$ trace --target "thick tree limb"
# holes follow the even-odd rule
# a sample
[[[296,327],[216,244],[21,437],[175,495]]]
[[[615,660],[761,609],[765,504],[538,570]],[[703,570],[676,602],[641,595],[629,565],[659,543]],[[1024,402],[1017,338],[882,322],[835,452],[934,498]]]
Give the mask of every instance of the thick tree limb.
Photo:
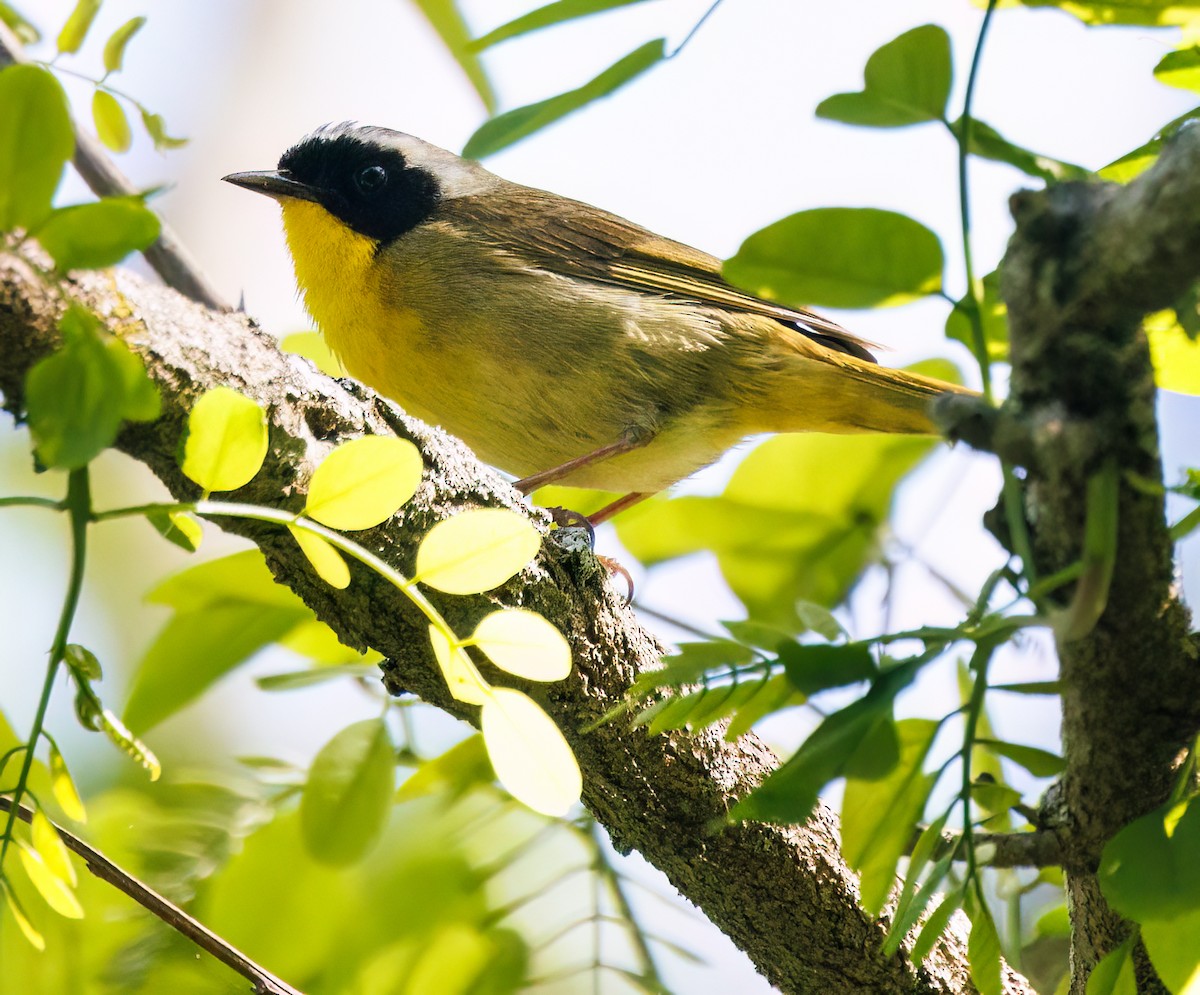
[[[879,952],[884,929],[858,908],[854,878],[839,857],[834,817],[823,809],[806,827],[734,826],[715,833],[710,827],[775,764],[769,750],[753,736],[728,745],[717,731],[656,736],[616,721],[581,733],[620,700],[637,670],[657,664],[659,649],[588,558],[559,551],[549,539],[537,564],[488,597],[434,599],[457,631],[468,631],[494,603],[519,604],[541,612],[569,636],[577,665],[569,681],[527,687],[564,730],[585,772],[585,801],[621,850],[639,850],[746,952],[763,973],[784,992],[859,993],[955,993],[972,991],[961,928],[952,930],[921,968]],[[197,496],[177,468],[176,451],[187,410],[202,391],[229,384],[259,401],[269,413],[272,449],[262,473],[233,499],[298,509],[313,461],[341,439],[366,432],[399,434],[414,439],[426,458],[427,476],[417,496],[391,523],[358,537],[371,548],[410,570],[417,540],[437,521],[468,505],[525,508],[509,485],[448,436],[408,418],[364,387],[323,377],[297,357],[284,356],[245,316],[215,313],[121,271],[81,275],[69,291],[103,317],[144,358],[164,397],[164,415],[154,424],[129,427],[118,441],[119,448],[148,465],[181,499]],[[394,694],[405,690],[470,721],[475,710],[452,700],[431,660],[425,623],[390,586],[359,570],[348,592],[336,592],[317,579],[288,535],[261,525],[221,523],[259,543],[276,575],[300,594],[348,645],[375,647],[387,656],[385,682]],[[9,411],[20,412],[24,372],[52,347],[61,304],[20,258],[0,255],[0,390]],[[1029,991],[1018,976],[1006,973],[1005,992]]]
[[[1040,194],[1022,193],[1012,200],[1018,227],[1003,268],[1012,342],[1012,396],[1005,410],[1028,427],[1028,511],[1038,569],[1043,576],[1080,559],[1089,479],[1107,463],[1149,481],[1162,481],[1152,371],[1140,321],[1147,312],[1171,306],[1200,276],[1200,127],[1181,131],[1152,169],[1126,188],[1110,184],[1062,184]],[[1189,616],[1175,592],[1171,544],[1164,521],[1163,499],[1121,484],[1116,559],[1106,610],[1089,635],[1060,645],[1066,771],[1059,794],[1047,808],[1047,826],[1060,836],[1072,919],[1072,993],[1083,993],[1089,973],[1101,957],[1128,935],[1129,926],[1106,905],[1094,875],[1104,844],[1125,824],[1165,801],[1179,753],[1200,727],[1200,668]],[[1141,991],[1163,990],[1143,960],[1138,973]]]

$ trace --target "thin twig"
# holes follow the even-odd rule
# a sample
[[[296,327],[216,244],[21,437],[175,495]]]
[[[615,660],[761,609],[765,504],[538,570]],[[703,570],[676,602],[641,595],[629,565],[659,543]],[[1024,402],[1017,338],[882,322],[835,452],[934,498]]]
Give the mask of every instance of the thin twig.
[[[158,918],[253,984],[257,995],[304,995],[255,963],[226,941],[208,929],[190,915],[61,826],[51,823],[67,847],[83,859],[89,871],[131,898]],[[13,813],[29,824],[34,812],[24,805],[15,805],[6,797],[0,796],[0,810]]]
[[[989,833],[972,833],[976,853],[981,849],[992,848],[991,857],[978,862],[991,868],[1033,867],[1037,868],[1061,866],[1063,855],[1059,839],[1055,833],[1045,830],[1038,830],[1030,832]],[[957,833],[944,832],[931,857],[934,861],[953,852],[956,860],[966,860],[967,856],[960,847],[961,838]],[[906,852],[911,852],[925,827],[918,824],[914,830]]]

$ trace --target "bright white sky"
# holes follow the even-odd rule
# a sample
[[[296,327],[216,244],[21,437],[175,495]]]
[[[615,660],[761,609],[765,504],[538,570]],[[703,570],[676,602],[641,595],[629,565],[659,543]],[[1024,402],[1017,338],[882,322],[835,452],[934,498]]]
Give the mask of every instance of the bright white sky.
[[[862,68],[871,51],[913,25],[939,22],[953,37],[957,107],[981,13],[968,2],[868,0],[831,4],[727,0],[681,56],[612,98],[489,160],[489,167],[511,179],[595,203],[668,235],[727,257],[748,233],[797,209],[836,205],[885,207],[911,214],[941,234],[949,261],[947,288],[962,293],[954,149],[945,131],[933,125],[888,132],[847,128],[813,119],[813,107],[829,93],[860,89]],[[121,86],[164,115],[171,131],[191,138],[188,148],[163,158],[142,141],[122,165],[139,185],[175,184],[157,204],[221,289],[277,333],[308,327],[296,295],[274,205],[217,181],[228,171],[272,167],[282,150],[321,122],[346,119],[389,125],[457,150],[483,119],[483,109],[421,18],[399,0],[259,0],[207,0],[203,3],[151,5],[150,22],[130,48]],[[1013,140],[1047,154],[1097,168],[1148,138],[1154,128],[1194,105],[1196,96],[1155,83],[1150,69],[1175,43],[1174,33],[1135,29],[1089,30],[1057,11],[1020,11],[996,16],[977,93],[976,114]],[[650,37],[681,40],[710,0],[659,0],[496,48],[485,57],[505,110],[582,83]],[[979,514],[993,501],[997,480],[988,463],[958,451],[924,471],[899,504],[897,534],[952,580],[970,590],[996,562],[996,548],[978,529]],[[280,753],[304,763],[325,736],[364,711],[362,697],[329,693],[265,698],[240,677],[214,702],[176,723],[179,731],[241,715],[229,753]],[[30,568],[21,578],[0,577],[7,629],[24,622],[0,667],[35,676],[50,635],[63,578],[57,529],[8,512],[0,518],[0,549],[25,551]],[[105,614],[110,605],[134,602],[178,557],[131,526],[99,540],[97,553],[124,551],[120,572],[93,576],[80,636],[107,660],[135,659],[161,616],[151,612],[119,631]],[[846,326],[895,349],[885,360],[899,365],[937,352],[971,366],[965,351],[941,340],[946,305],[931,302],[888,311],[836,315]],[[706,628],[740,610],[702,556],[639,579],[641,598]],[[973,165],[978,272],[992,269],[1008,237],[1007,194],[1029,182],[1005,166]],[[959,609],[921,566],[901,572],[903,593],[890,608],[893,624],[953,622]],[[1172,395],[1162,400],[1168,480],[1181,465],[1200,465],[1199,403]],[[716,973],[680,973],[676,982],[691,991],[767,991],[739,955],[706,937],[697,941],[717,963]],[[1027,706],[1000,719],[1007,737],[1055,745],[1054,711]],[[24,442],[0,437],[0,476],[6,493],[49,486],[25,473]],[[531,0],[467,0],[465,7],[479,34],[537,5]],[[923,682],[906,707],[914,714],[941,714],[955,693],[944,672]],[[96,40],[147,6],[143,0],[108,0],[95,30]],[[855,600],[855,618],[867,630],[879,624],[882,583],[870,581]],[[115,496],[129,486],[125,461],[108,460],[98,477]],[[1011,665],[1013,674],[1048,676],[1048,655],[1036,652]],[[59,25],[71,5],[65,0],[40,0],[44,28]],[[774,742],[794,743],[802,732],[793,717],[766,730]],[[724,463],[686,486],[712,491],[730,471]],[[6,699],[34,700],[33,686],[5,677]],[[71,725],[65,693],[55,729]],[[99,65],[97,42],[79,68]],[[76,90],[76,106],[86,108],[90,92]],[[107,691],[120,701],[120,678]]]

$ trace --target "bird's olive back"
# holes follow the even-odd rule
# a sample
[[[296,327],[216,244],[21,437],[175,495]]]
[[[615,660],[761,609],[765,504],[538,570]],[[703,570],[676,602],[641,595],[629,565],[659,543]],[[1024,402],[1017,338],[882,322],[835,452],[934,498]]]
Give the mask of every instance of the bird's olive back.
[[[440,197],[439,183],[429,172],[408,162],[402,151],[388,144],[372,140],[368,129],[345,130],[337,127],[318,130],[287,150],[278,163],[279,170],[310,187],[320,204],[355,230],[385,245],[419,225],[433,213]]]

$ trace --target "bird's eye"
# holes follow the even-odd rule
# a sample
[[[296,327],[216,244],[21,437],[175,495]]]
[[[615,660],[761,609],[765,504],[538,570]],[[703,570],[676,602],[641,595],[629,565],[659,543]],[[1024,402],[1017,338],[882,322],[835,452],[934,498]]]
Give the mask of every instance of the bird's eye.
[[[381,165],[371,165],[358,170],[354,176],[354,182],[359,192],[366,195],[373,194],[385,186],[388,179],[387,171]]]

